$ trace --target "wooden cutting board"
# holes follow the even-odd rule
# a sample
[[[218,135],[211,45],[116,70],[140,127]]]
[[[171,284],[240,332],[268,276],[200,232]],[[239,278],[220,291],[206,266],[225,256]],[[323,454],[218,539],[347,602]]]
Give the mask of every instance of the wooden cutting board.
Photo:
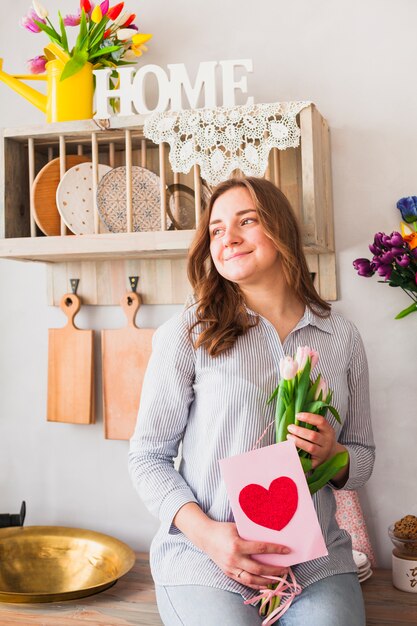
[[[106,439],[128,440],[133,433],[136,422],[142,386],[144,375],[152,349],[152,339],[155,329],[140,329],[135,324],[135,317],[141,302],[138,294],[129,291],[122,299],[120,303],[127,317],[128,325],[122,329],[102,330],[102,371],[104,428]]]
[[[54,236],[59,236],[61,233],[61,218],[56,201],[56,194],[60,181],[60,158],[55,158],[48,162],[38,173],[33,183],[31,190],[32,202],[34,218],[37,225],[45,235]],[[82,155],[67,155],[65,165],[67,170],[81,163],[88,162],[92,159]]]
[[[80,300],[75,294],[66,294],[61,298],[60,307],[68,318],[67,326],[60,328],[48,329],[48,384],[47,421],[79,424],[89,424],[94,422],[94,380],[93,357],[93,330],[79,330],[74,323],[74,318],[81,306]]]

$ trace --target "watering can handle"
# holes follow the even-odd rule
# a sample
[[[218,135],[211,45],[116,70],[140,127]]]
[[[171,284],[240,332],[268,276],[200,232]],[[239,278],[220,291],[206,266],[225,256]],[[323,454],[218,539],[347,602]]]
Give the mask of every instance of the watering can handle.
[[[45,55],[48,60],[58,59],[65,63],[70,59],[70,56],[57,45],[53,41],[44,48]]]

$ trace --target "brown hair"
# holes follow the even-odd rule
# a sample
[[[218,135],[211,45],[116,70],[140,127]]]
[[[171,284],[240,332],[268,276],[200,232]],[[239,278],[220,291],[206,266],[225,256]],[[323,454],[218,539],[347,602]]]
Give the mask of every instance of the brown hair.
[[[203,212],[188,257],[188,276],[192,286],[197,303],[196,315],[197,319],[190,332],[197,326],[200,332],[194,342],[195,347],[204,346],[212,357],[232,347],[239,336],[243,334],[251,327],[257,324],[258,320],[253,321],[247,311],[242,294],[238,285],[222,277],[215,267],[210,254],[210,244],[209,223],[212,209],[215,202],[221,195],[234,188],[241,187],[248,191],[254,203],[261,226],[274,243],[280,256],[285,279],[299,299],[320,317],[328,317],[331,306],[319,296],[314,287],[303,250],[300,229],[296,216],[287,198],[274,184],[263,178],[248,177],[229,179],[219,184],[213,191],[208,206]]]

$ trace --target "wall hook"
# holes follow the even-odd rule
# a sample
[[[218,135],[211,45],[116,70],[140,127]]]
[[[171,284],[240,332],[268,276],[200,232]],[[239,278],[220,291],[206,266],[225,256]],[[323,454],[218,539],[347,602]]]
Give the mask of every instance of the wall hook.
[[[139,276],[130,276],[129,279],[129,281],[132,291],[136,293],[138,283],[139,279]]]
[[[16,514],[0,514],[0,527],[23,526],[25,518],[26,512],[26,505],[25,501],[22,501],[20,513]]]
[[[74,295],[78,294],[77,293],[78,286],[79,282],[79,279],[70,279],[71,290]]]

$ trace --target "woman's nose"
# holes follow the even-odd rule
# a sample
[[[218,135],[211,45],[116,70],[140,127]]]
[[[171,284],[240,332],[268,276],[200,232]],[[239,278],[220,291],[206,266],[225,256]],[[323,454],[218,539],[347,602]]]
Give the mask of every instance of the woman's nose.
[[[242,240],[235,228],[227,228],[223,238],[223,241],[224,245],[229,247],[234,245],[238,245],[241,241]]]

